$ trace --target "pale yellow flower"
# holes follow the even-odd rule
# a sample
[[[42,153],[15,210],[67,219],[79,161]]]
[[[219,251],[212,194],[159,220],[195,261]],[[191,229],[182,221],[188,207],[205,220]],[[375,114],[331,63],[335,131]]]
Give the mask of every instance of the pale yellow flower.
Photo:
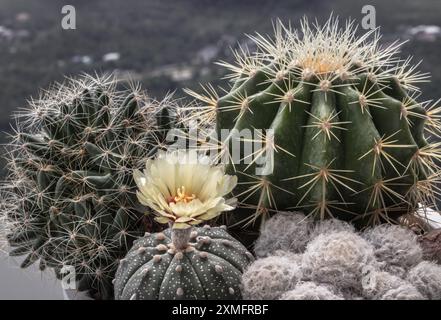
[[[226,175],[222,165],[215,166],[211,165],[208,157],[198,155],[196,151],[177,150],[172,152],[162,152],[154,159],[147,160],[144,172],[138,170],[134,171],[134,178],[139,190],[137,194],[140,203],[153,209],[157,215],[156,220],[161,223],[173,223],[173,228],[186,228],[214,218],[224,211],[234,210],[236,202],[235,198],[225,199],[237,184],[237,176]]]

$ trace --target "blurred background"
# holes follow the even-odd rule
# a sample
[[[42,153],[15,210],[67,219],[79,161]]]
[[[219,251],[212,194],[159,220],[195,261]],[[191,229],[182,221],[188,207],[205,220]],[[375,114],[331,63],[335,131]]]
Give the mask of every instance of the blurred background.
[[[423,60],[419,70],[432,73],[432,82],[422,84],[422,101],[441,97],[441,19],[441,0],[395,0],[381,1],[351,0],[185,0],[37,0],[0,0],[0,128],[2,132],[9,132],[12,112],[26,105],[26,100],[38,94],[38,90],[55,81],[84,72],[107,72],[116,71],[119,77],[140,81],[152,97],[162,98],[167,92],[176,91],[177,97],[182,95],[182,88],[188,87],[196,89],[199,83],[211,82],[218,85],[224,70],[213,63],[219,60],[233,60],[229,49],[248,42],[245,33],[272,34],[272,21],[278,18],[285,22],[291,21],[295,28],[303,15],[323,21],[332,13],[344,19],[353,18],[360,22],[363,16],[361,10],[364,5],[373,5],[376,10],[376,24],[381,27],[384,45],[397,39],[409,41],[403,46],[402,57],[415,56],[415,61]],[[17,263],[7,258],[0,258],[0,299],[61,299],[62,295],[60,286],[49,273],[44,275],[32,270],[20,271]],[[64,30],[61,26],[62,15],[61,8],[69,4],[76,8],[76,30]],[[1,133],[0,143],[5,143],[5,135]],[[3,175],[3,161],[0,165]]]

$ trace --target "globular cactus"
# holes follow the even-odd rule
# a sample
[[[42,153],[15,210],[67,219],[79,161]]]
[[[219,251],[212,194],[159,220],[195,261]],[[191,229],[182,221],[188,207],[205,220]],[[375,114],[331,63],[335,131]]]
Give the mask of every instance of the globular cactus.
[[[294,289],[287,292],[280,297],[280,300],[345,300],[342,296],[336,294],[325,285],[319,285],[313,282],[303,282],[296,286]]]
[[[397,288],[391,289],[384,294],[381,298],[380,300],[426,300],[420,292],[413,286],[408,284],[405,284]]]
[[[428,261],[422,261],[411,269],[408,274],[406,280],[416,287],[421,294],[426,298],[432,300],[441,300],[441,265]]]
[[[330,219],[308,223],[308,232],[300,232],[305,227],[299,224],[299,231],[289,224],[298,222],[300,214],[293,215],[294,221],[288,221],[287,213],[283,212],[268,219],[263,226],[264,231],[257,241],[259,253],[272,254],[263,258],[258,257],[248,268],[242,277],[243,297],[247,299],[313,300],[318,299],[336,300],[340,299],[351,300],[436,300],[441,298],[441,266],[431,261],[423,261],[422,251],[417,242],[413,231],[398,226],[386,224],[367,229],[361,232],[346,222],[336,219]],[[285,251],[277,246],[278,250],[271,250],[276,242],[270,241],[267,232],[273,229],[276,222],[280,226],[282,219],[286,225],[282,233],[282,240],[286,237],[285,231],[290,230],[301,234],[302,244],[305,236],[309,238],[306,242],[306,251],[298,253],[297,248],[287,245],[283,245]],[[269,249],[264,251],[265,243]],[[293,239],[299,236],[294,235]]]
[[[149,234],[135,242],[133,247],[121,262],[115,278],[115,300],[193,300],[197,299],[222,300],[226,299],[231,300],[241,299],[240,281],[242,273],[248,264],[254,259],[247,249],[227,233],[226,228],[218,227],[207,227],[191,228],[182,230],[190,232],[190,237],[185,247],[179,248],[173,240],[175,229],[168,229],[161,233]]]
[[[170,228],[161,233],[149,234],[135,242],[133,247],[121,262],[115,277],[115,300],[194,299],[241,299],[240,282],[242,273],[250,262],[254,260],[253,256],[243,245],[228,234],[225,227],[193,227],[196,225],[215,218],[224,211],[234,210],[235,199],[224,199],[237,183],[236,177],[225,175],[223,166],[212,166],[208,158],[192,151],[176,150],[171,152],[159,153],[155,159],[148,159],[144,173],[135,170],[134,177],[139,189],[137,193],[140,203],[150,207],[156,215],[155,220],[164,224],[169,224]]]
[[[312,228],[312,220],[301,213],[281,212],[268,219],[263,225],[259,236],[254,245],[254,251],[257,257],[262,257],[274,255],[275,252],[279,250],[295,253],[301,253],[304,251],[309,240],[309,234]]]
[[[276,255],[277,251],[296,253],[294,254],[303,253],[308,243],[316,237],[320,235],[344,231],[352,232],[355,230],[352,225],[341,220],[333,219],[328,219],[320,221],[313,221],[310,217],[306,216],[302,213],[284,212],[279,212],[265,221],[262,225],[259,236],[254,244],[254,252],[257,257],[262,257]]]
[[[375,227],[367,229],[362,233],[362,237],[366,239],[374,248],[374,254],[382,269],[395,275],[402,276],[412,267],[422,261],[423,257],[423,252],[421,247],[417,241],[417,236],[410,230],[401,226],[384,224]]]
[[[300,269],[301,261],[300,256],[293,257],[288,254],[284,255],[280,255],[270,256],[256,260],[248,267],[242,277],[242,291],[244,299],[249,300],[272,300],[280,298],[285,292],[295,287],[296,284],[301,280],[302,276],[301,267]]]
[[[134,191],[135,185],[132,175],[133,169],[142,167],[146,158],[150,157],[165,145],[165,133],[173,123],[174,102],[169,100],[158,102],[147,97],[138,87],[130,86],[121,91],[116,79],[112,76],[97,77],[84,76],[53,86],[16,115],[17,124],[8,147],[8,161],[9,177],[3,185],[2,213],[13,224],[8,240],[12,250],[8,253],[12,256],[27,255],[20,266],[27,267],[39,259],[40,269],[53,268],[59,278],[63,277],[63,266],[75,269],[78,290],[88,290],[93,297],[106,299],[113,297],[112,280],[120,259],[129,249],[134,237],[142,235],[152,224],[138,203]]]
[[[327,234],[339,232],[344,231],[351,232],[355,232],[355,229],[353,225],[344,221],[336,219],[326,219],[324,220],[315,222],[314,227],[311,231],[309,235],[310,240],[312,240],[318,236],[323,234]]]
[[[373,251],[373,247],[357,234],[345,231],[320,235],[310,242],[307,247],[302,259],[302,271],[305,279],[319,283],[330,285],[341,290],[343,294],[356,293],[361,292],[362,286],[362,279],[363,273],[366,267],[375,266],[376,263]]]
[[[218,148],[230,162],[227,172],[238,174],[239,183],[234,193],[238,198],[241,209],[227,221],[230,226],[242,225],[249,226],[276,210],[288,211],[298,209],[317,218],[334,217],[353,221],[361,227],[396,220],[405,213],[413,213],[418,205],[434,206],[437,195],[436,182],[440,172],[437,160],[441,157],[439,143],[429,142],[428,134],[439,135],[441,126],[439,120],[441,108],[420,103],[416,99],[419,94],[418,83],[426,80],[426,75],[415,71],[409,59],[402,61],[397,56],[400,44],[395,42],[386,47],[379,44],[380,35],[374,30],[357,37],[353,21],[340,29],[337,18],[331,18],[322,26],[312,25],[305,19],[298,33],[280,22],[276,22],[276,34],[274,40],[260,35],[250,36],[259,49],[251,55],[246,49],[238,50],[238,65],[222,64],[231,70],[232,87],[225,96],[219,97],[209,85],[205,95],[186,90],[190,94],[204,102],[198,114],[204,119],[216,118],[216,127],[220,141]],[[253,143],[261,146],[248,153]],[[255,170],[264,167],[263,173]]]
[[[363,276],[362,283],[363,291],[363,295],[367,298],[373,300],[382,300],[385,296],[390,298],[391,300],[394,293],[396,294],[402,291],[403,288],[409,288],[409,293],[413,293],[416,292],[420,295],[415,287],[414,287],[408,282],[397,276],[384,271],[383,271],[373,269],[366,272]]]

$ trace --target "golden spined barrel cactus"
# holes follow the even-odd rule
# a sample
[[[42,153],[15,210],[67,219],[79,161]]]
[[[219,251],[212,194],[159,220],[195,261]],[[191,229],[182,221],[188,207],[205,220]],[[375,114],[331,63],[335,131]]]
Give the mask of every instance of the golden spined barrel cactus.
[[[419,204],[425,207],[435,206],[438,190],[436,184],[440,172],[437,161],[440,157],[439,143],[432,141],[431,136],[440,134],[439,107],[417,102],[419,94],[418,83],[426,80],[426,75],[416,72],[409,59],[403,61],[398,58],[400,43],[380,46],[378,31],[369,31],[358,37],[353,21],[341,28],[337,19],[331,17],[323,26],[313,25],[304,19],[299,33],[277,21],[273,40],[260,35],[250,36],[258,48],[256,53],[250,54],[244,49],[238,50],[238,65],[220,63],[232,71],[231,78],[233,85],[226,95],[219,97],[210,85],[203,95],[187,90],[190,94],[204,102],[197,114],[204,119],[215,118],[218,137],[222,137],[219,150],[227,154],[226,159],[235,159],[233,144],[240,144],[240,161],[230,161],[227,172],[236,173],[239,178],[238,186],[233,192],[239,199],[241,210],[230,217],[229,225],[256,225],[255,221],[277,210],[301,210],[317,218],[333,216],[352,221],[361,226],[396,220],[403,214],[415,212]],[[263,161],[271,170],[257,175],[258,164]],[[249,152],[249,144],[260,142],[260,147]],[[243,134],[245,129],[253,134],[251,139]],[[231,130],[228,136],[220,134],[226,130]]]
[[[59,279],[69,273],[74,271],[78,290],[88,290],[93,297],[106,299],[113,297],[112,280],[120,259],[129,249],[134,238],[151,229],[151,221],[140,208],[134,191],[135,185],[132,175],[133,169],[142,167],[145,159],[153,155],[164,146],[166,133],[173,124],[174,102],[167,100],[159,102],[149,98],[135,86],[120,91],[115,77],[98,77],[84,76],[77,79],[70,79],[43,92],[39,99],[31,101],[28,106],[17,114],[17,124],[9,145],[8,162],[9,176],[3,184],[2,212],[12,224],[12,229],[7,238],[12,249],[8,254],[12,256],[27,255],[21,266],[26,267],[39,260],[40,268],[53,267]]]

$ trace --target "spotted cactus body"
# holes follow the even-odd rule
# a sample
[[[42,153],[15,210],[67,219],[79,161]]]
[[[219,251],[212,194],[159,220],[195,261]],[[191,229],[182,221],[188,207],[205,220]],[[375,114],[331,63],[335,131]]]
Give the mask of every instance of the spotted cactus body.
[[[171,234],[172,230],[168,229],[163,232],[154,234],[147,234],[142,238],[135,241],[133,246],[124,259],[121,260],[115,279],[115,299],[120,300],[205,299],[241,299],[240,284],[241,275],[245,268],[253,259],[252,254],[247,251],[244,246],[228,234],[225,228],[219,227],[192,228],[189,245],[185,250],[176,250],[172,243]]]

